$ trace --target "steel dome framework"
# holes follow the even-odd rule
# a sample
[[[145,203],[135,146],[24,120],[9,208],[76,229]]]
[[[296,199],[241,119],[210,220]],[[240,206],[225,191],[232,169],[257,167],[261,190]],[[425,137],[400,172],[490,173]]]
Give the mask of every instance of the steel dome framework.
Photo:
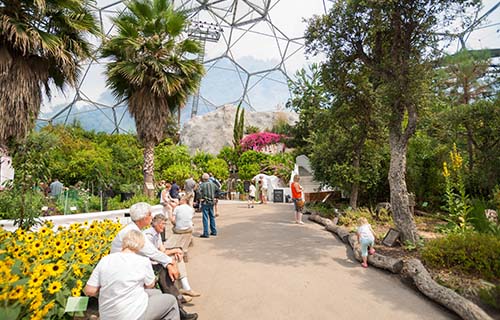
[[[201,84],[200,92],[189,100],[182,113],[183,119],[213,110],[225,104],[241,104],[246,108],[252,110],[268,110],[282,107],[289,95],[287,82],[298,67],[297,60],[303,60],[304,44],[302,36],[303,30],[298,33],[285,29],[283,15],[274,15],[275,11],[286,10],[288,6],[296,5],[295,0],[173,0],[175,7],[186,11],[191,22],[188,32],[189,36],[200,40],[205,53],[198,58],[204,63],[207,73]],[[86,118],[91,129],[113,133],[134,131],[133,121],[129,115],[124,101],[116,101],[106,88],[103,72],[105,60],[99,59],[84,63],[84,71],[76,88],[69,89],[65,94],[60,93],[50,101],[44,100],[38,124],[51,123],[67,123]],[[102,33],[107,36],[113,34],[114,28],[109,19],[125,10],[123,1],[98,0],[93,8],[98,19]],[[475,19],[472,26],[456,35],[464,45],[468,38],[476,29],[485,28],[484,21],[500,7],[500,1]],[[321,13],[326,12],[329,2],[324,0],[316,0]],[[264,56],[263,61],[250,58],[249,52]],[[485,26],[491,28],[498,28],[499,22]],[[100,43],[97,39],[96,50],[99,50]],[[297,24],[301,21],[290,21]]]

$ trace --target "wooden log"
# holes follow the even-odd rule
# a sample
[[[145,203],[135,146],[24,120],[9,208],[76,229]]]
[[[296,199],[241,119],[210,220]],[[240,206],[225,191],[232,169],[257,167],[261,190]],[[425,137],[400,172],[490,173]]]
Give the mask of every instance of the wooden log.
[[[439,303],[458,314],[462,318],[467,320],[471,319],[493,319],[476,305],[458,294],[452,290],[442,286],[435,282],[420,260],[416,259],[410,259],[404,263],[403,273],[411,277],[419,290],[424,294],[433,300]]]
[[[348,242],[349,232],[350,231],[346,228],[341,226],[335,225],[333,223],[325,227],[326,229],[327,230],[334,233],[344,242]]]
[[[403,259],[397,259],[376,253],[372,255],[369,255],[367,260],[369,264],[374,266],[378,268],[384,269],[396,274],[400,273],[403,267]],[[359,243],[357,239],[357,235],[355,233],[351,233],[348,238],[349,242],[353,250],[356,260],[362,262],[361,252],[361,248]]]

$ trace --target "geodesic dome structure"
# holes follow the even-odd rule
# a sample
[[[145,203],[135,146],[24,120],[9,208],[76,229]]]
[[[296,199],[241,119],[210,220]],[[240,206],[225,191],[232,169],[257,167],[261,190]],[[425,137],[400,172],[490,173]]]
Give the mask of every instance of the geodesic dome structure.
[[[206,113],[226,104],[242,104],[247,110],[266,111],[282,108],[290,96],[287,81],[293,78],[293,74],[308,63],[305,58],[303,36],[306,25],[304,19],[316,14],[323,14],[328,8],[331,1],[321,0],[298,1],[294,0],[173,0],[175,7],[186,11],[191,23],[186,35],[198,39],[204,49],[204,54],[198,57],[204,63],[207,73],[203,79],[198,93],[189,99],[181,114],[181,122],[195,115]],[[105,85],[104,63],[103,59],[84,62],[83,73],[77,88],[69,88],[63,93],[55,93],[50,101],[45,98],[39,118],[39,126],[48,123],[70,123],[78,120],[84,128],[108,132],[127,132],[136,130],[134,122],[128,113],[126,103],[115,99]],[[460,37],[467,43],[477,41],[476,33],[481,32],[483,35],[473,47],[480,48],[493,42],[492,47],[500,48],[498,33],[498,23],[492,23],[485,28],[485,21],[500,21],[500,3],[487,5],[493,0],[488,0],[481,15],[476,17],[477,24],[461,33]],[[93,8],[98,19],[102,33],[108,36],[113,34],[114,30],[110,18],[126,10],[123,1],[97,0]],[[93,39],[97,51],[100,45],[100,39]],[[485,39],[485,30],[489,32]]]

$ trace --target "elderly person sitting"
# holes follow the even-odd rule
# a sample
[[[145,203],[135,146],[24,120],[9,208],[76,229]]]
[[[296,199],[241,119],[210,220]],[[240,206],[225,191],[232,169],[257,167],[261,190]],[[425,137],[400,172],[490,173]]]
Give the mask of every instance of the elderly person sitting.
[[[98,296],[100,319],[170,319],[175,320],[179,319],[179,312],[176,299],[171,295],[162,293],[156,289],[152,289],[156,283],[150,260],[136,253],[144,247],[145,239],[142,233],[136,230],[129,230],[122,239],[122,250],[111,254],[102,258],[93,271],[84,290],[85,294],[89,296]]]
[[[149,241],[145,241],[144,245],[138,252],[139,254],[148,258],[158,263],[166,269],[165,271],[168,275],[165,280],[167,284],[168,291],[163,293],[169,293],[176,297],[179,305],[180,319],[197,319],[198,315],[195,313],[189,314],[182,308],[181,303],[182,296],[174,284],[174,282],[179,276],[176,261],[164,253],[160,251]],[[141,202],[131,206],[129,211],[132,222],[123,228],[116,236],[111,245],[111,253],[118,252],[121,250],[123,240],[128,231],[133,230],[142,231],[140,230],[151,225],[152,217],[151,206],[147,203]]]
[[[170,219],[173,225],[173,232],[178,234],[185,233],[191,233],[193,230],[193,218],[195,211],[193,207],[188,204],[188,196],[183,196],[180,200],[179,206],[175,208]]]
[[[152,220],[151,227],[143,231],[144,234],[149,241],[160,251],[168,255],[177,261],[177,266],[180,273],[179,279],[182,287],[179,291],[186,296],[197,297],[201,294],[191,289],[188,279],[186,267],[184,262],[182,249],[175,248],[173,249],[166,249],[163,244],[161,238],[161,233],[164,232],[167,219],[163,214],[156,214]],[[159,285],[163,292],[168,292],[169,283],[166,282],[167,275],[164,268],[163,268],[152,260],[154,270],[159,274]],[[183,297],[186,302],[190,301],[189,297]],[[187,205],[191,210],[193,210],[192,208]]]

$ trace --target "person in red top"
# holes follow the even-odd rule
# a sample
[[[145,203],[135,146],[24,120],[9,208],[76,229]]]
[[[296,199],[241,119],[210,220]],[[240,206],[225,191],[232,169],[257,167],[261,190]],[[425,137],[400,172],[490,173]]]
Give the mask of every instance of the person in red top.
[[[302,220],[302,212],[304,203],[303,198],[302,186],[299,184],[300,176],[296,174],[293,178],[293,182],[291,184],[292,202],[293,200],[295,211],[295,223],[300,224],[304,224]]]

